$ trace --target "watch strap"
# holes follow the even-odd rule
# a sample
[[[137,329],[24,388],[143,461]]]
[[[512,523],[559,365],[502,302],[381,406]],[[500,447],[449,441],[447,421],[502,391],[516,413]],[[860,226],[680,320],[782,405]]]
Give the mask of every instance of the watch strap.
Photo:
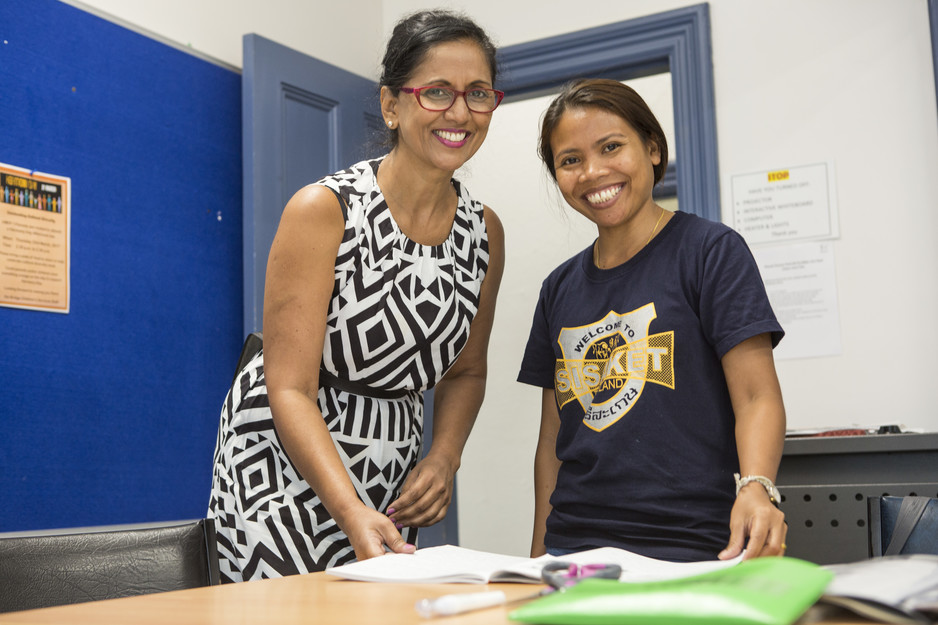
[[[781,496],[779,491],[773,482],[768,477],[757,475],[749,475],[741,477],[739,473],[735,473],[734,476],[736,484],[736,492],[737,496],[742,488],[748,484],[754,482],[763,486],[767,493],[771,502],[778,508],[781,501]]]

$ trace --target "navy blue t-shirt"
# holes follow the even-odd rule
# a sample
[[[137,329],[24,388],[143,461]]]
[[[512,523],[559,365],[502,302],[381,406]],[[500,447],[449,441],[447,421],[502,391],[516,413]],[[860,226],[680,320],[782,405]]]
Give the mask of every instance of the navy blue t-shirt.
[[[655,239],[625,264],[605,271],[594,266],[591,246],[554,270],[543,283],[518,381],[554,390],[561,418],[556,451],[561,463],[544,541],[548,547],[580,549],[611,545],[656,558],[681,561],[713,559],[728,541],[730,511],[736,497],[733,473],[738,471],[734,416],[720,359],[742,340],[770,332],[774,347],[784,334],[771,308],[756,264],[743,238],[727,226],[677,211]]]

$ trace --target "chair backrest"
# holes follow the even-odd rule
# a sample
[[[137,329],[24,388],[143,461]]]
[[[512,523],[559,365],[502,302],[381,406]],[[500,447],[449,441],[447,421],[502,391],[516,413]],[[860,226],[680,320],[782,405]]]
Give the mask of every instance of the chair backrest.
[[[253,332],[248,334],[243,345],[242,349],[233,378],[232,387],[236,383],[240,373],[248,363],[263,347],[263,337],[262,332]]]
[[[211,518],[170,524],[88,529],[66,533],[58,531],[0,535],[0,612],[31,609],[219,584],[219,573],[214,522]]]
[[[938,498],[911,496],[900,497],[890,496],[882,496],[868,498],[870,556],[875,557],[906,554],[929,554],[938,555]]]

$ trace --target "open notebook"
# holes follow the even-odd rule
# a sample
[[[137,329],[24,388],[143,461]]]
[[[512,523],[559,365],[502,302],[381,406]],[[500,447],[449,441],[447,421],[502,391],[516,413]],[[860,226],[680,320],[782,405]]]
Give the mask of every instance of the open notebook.
[[[606,547],[584,551],[560,557],[546,555],[536,558],[519,557],[473,550],[451,545],[419,549],[413,554],[391,554],[327,569],[326,573],[350,580],[405,583],[468,583],[481,584],[496,582],[541,583],[541,568],[547,562],[555,560],[580,564],[616,564],[622,567],[621,581],[656,581],[683,578],[733,566],[741,561],[742,557],[726,561],[707,561],[688,563],[675,563],[645,557],[622,549]]]

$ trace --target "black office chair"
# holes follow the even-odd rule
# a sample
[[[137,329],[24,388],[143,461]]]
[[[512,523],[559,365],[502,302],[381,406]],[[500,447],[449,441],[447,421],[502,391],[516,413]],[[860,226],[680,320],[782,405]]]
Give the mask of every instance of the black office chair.
[[[141,525],[94,528],[78,531],[62,530],[0,535],[0,612],[31,609],[219,584],[219,571],[214,522],[211,518],[170,524]]]
[[[869,524],[869,552],[871,557],[914,554],[927,554],[938,555],[938,498],[911,496],[881,496],[868,498]]]
[[[263,343],[262,332],[253,332],[248,334],[242,348],[233,378],[232,387],[237,380],[239,375],[244,368],[257,354],[263,347]]]

